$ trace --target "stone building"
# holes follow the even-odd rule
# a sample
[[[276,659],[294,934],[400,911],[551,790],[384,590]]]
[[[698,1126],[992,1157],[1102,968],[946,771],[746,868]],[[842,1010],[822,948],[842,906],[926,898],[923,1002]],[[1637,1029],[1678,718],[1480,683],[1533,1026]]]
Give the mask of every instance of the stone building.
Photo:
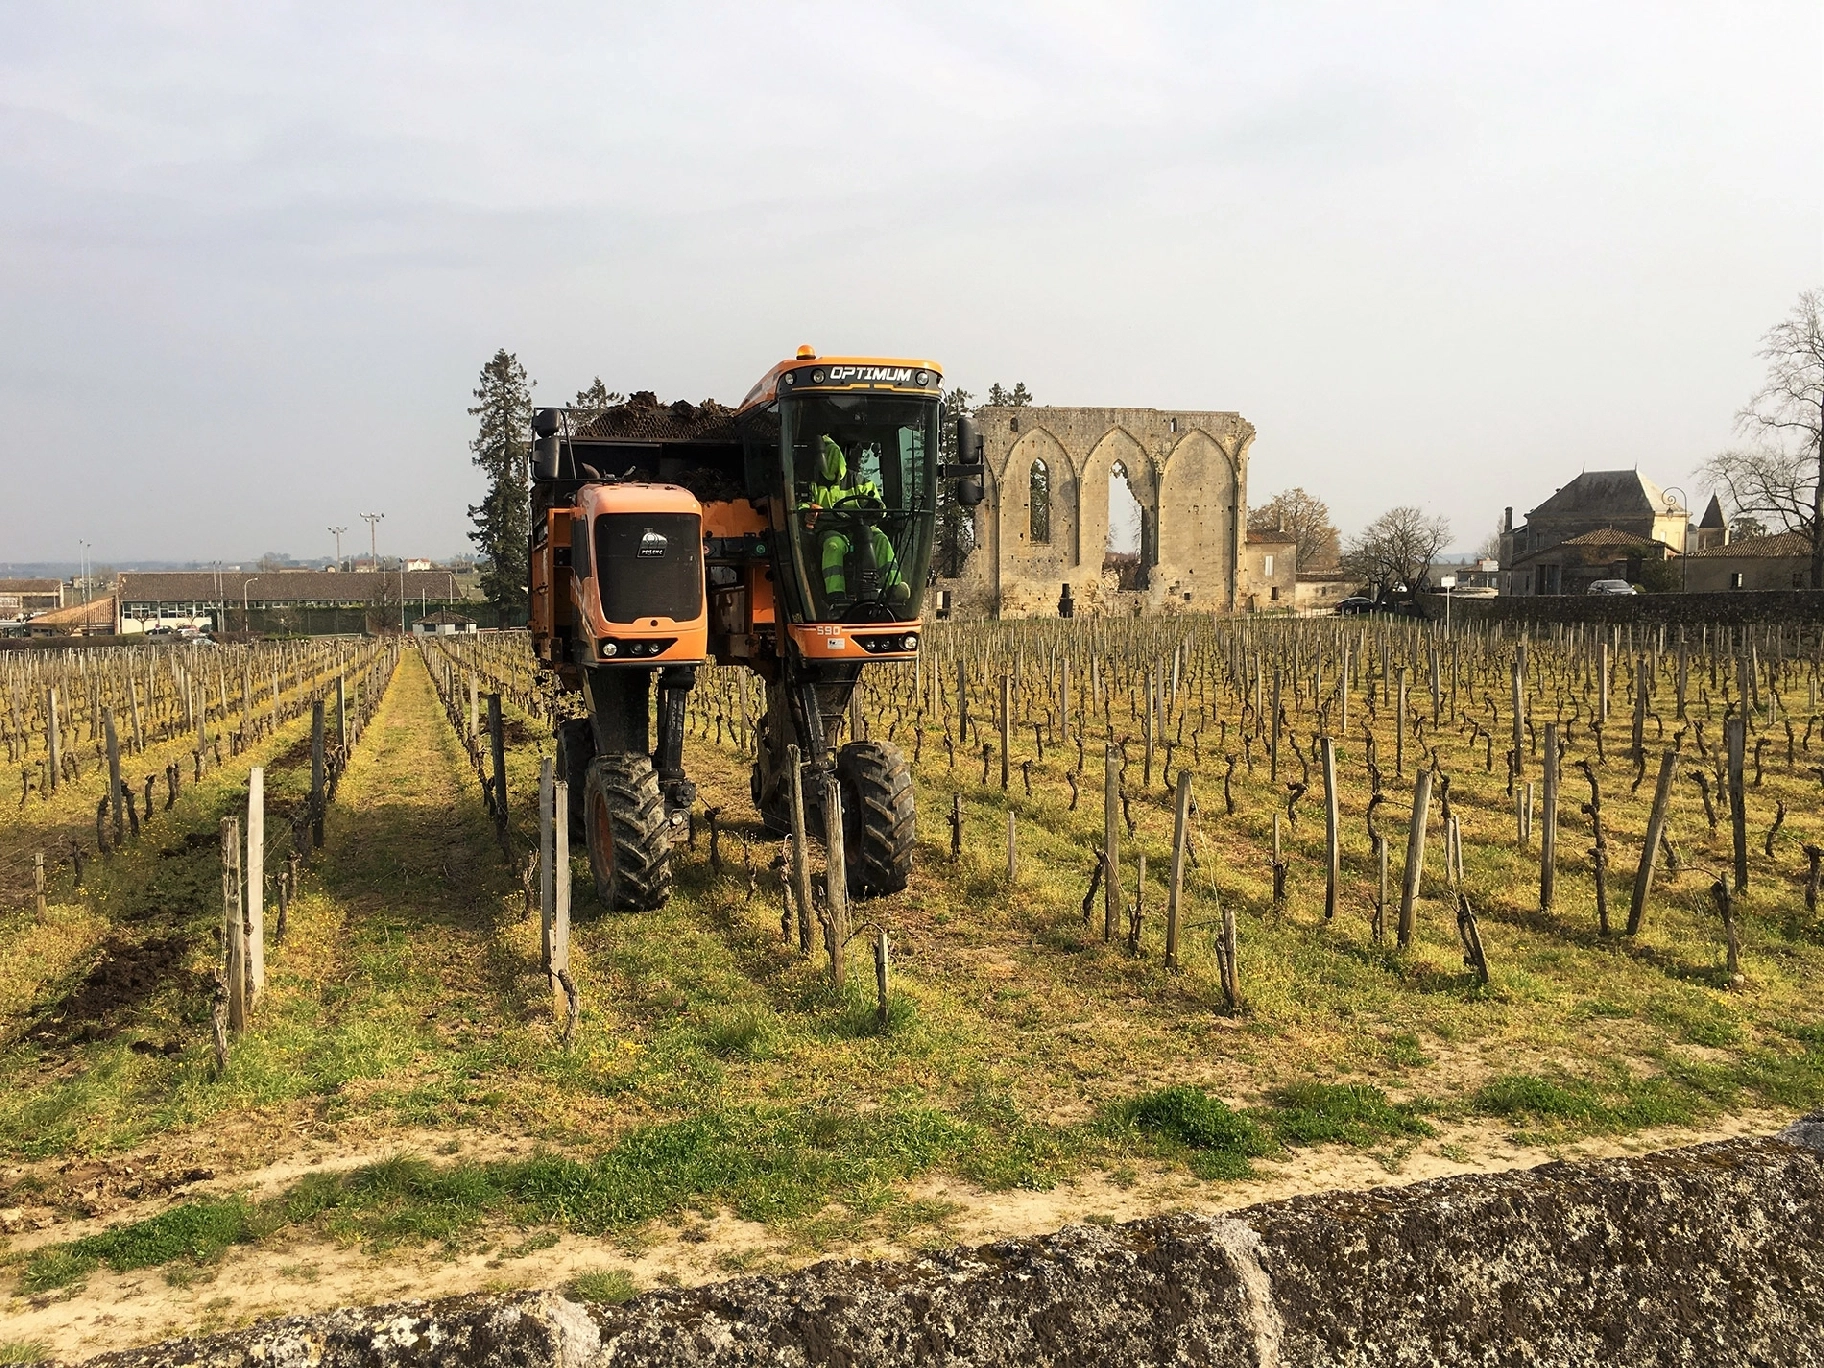
[[[1281,530],[1256,528],[1247,530],[1243,555],[1240,592],[1243,610],[1250,612],[1289,612],[1295,609],[1298,576],[1296,562],[1297,538],[1295,534]]]
[[[1804,589],[1810,588],[1811,539],[1802,532],[1785,531],[1706,547],[1690,554],[1682,568],[1685,588],[1694,593]]]
[[[1506,510],[1500,540],[1501,595],[1581,593],[1591,578],[1619,577],[1600,556],[1637,563],[1685,553],[1692,539],[1688,511],[1637,470],[1585,471],[1527,514],[1524,525],[1515,526],[1512,507]]]
[[[975,515],[975,546],[954,578],[939,578],[936,587],[952,592],[953,611],[963,616],[1055,615],[1065,585],[1077,614],[1239,610],[1243,583],[1247,456],[1256,430],[1236,413],[1122,408],[983,408],[977,415],[987,469],[986,496]],[[1110,552],[1111,490],[1117,489],[1139,507],[1138,548]]]

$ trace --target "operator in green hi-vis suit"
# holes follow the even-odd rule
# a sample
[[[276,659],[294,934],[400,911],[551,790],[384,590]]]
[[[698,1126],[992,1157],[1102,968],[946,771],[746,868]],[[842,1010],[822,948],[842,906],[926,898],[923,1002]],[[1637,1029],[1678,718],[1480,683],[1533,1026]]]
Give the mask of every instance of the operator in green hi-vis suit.
[[[902,603],[910,598],[908,586],[903,581],[891,541],[878,526],[864,522],[866,512],[885,509],[881,493],[870,479],[852,479],[841,447],[827,435],[822,437],[816,476],[810,484],[808,507],[846,515],[843,522],[863,525],[869,540],[867,546],[889,600]],[[825,594],[832,599],[847,593],[845,558],[855,547],[848,533],[831,527],[820,537],[822,574]]]

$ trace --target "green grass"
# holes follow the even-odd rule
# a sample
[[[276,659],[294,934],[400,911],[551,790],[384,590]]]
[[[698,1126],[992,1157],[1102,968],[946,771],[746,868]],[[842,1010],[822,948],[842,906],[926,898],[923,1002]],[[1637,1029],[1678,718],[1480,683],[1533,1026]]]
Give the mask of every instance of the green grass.
[[[41,1249],[28,1256],[20,1282],[23,1291],[38,1292],[71,1285],[101,1265],[122,1272],[184,1261],[199,1265],[213,1261],[229,1246],[253,1241],[267,1226],[260,1211],[239,1197],[222,1200],[184,1203],[154,1217],[116,1227],[93,1236]]]
[[[1118,1134],[1127,1128],[1152,1142],[1160,1153],[1183,1156],[1194,1172],[1211,1180],[1247,1177],[1253,1172],[1251,1161],[1286,1148],[1336,1142],[1364,1148],[1384,1140],[1432,1135],[1436,1132],[1412,1104],[1392,1103],[1381,1090],[1370,1085],[1306,1082],[1275,1090],[1267,1107],[1235,1110],[1197,1086],[1173,1085],[1129,1098],[1106,1110],[1103,1128]]]
[[[1474,1113],[1561,1131],[1580,1133],[1622,1133],[1650,1126],[1689,1125],[1705,1110],[1692,1090],[1669,1079],[1625,1079],[1607,1090],[1584,1080],[1565,1078],[1553,1081],[1526,1074],[1508,1074],[1492,1079],[1477,1090],[1469,1102]]]
[[[24,1365],[42,1362],[50,1359],[50,1353],[46,1345],[36,1341],[0,1341],[0,1365]]]
[[[629,1300],[638,1293],[628,1273],[621,1270],[589,1270],[577,1274],[566,1284],[566,1290],[572,1299],[580,1302],[619,1305]]]
[[[72,1284],[100,1265],[123,1271],[183,1261],[204,1265],[232,1245],[252,1243],[281,1228],[315,1227],[331,1237],[376,1248],[441,1242],[453,1248],[485,1221],[506,1220],[525,1226],[554,1225],[592,1236],[622,1230],[702,1204],[726,1206],[745,1219],[772,1222],[806,1217],[832,1200],[878,1206],[892,1185],[956,1157],[971,1141],[971,1128],[930,1109],[907,1107],[859,1115],[830,1108],[746,1109],[712,1113],[637,1129],[591,1163],[546,1153],[523,1161],[438,1165],[404,1155],[343,1173],[312,1174],[275,1199],[255,1204],[239,1198],[181,1204],[155,1217],[33,1252],[26,1260],[21,1285],[34,1292]]]
[[[1275,1090],[1262,1117],[1276,1138],[1286,1146],[1304,1146],[1335,1142],[1361,1148],[1392,1138],[1430,1136],[1436,1129],[1421,1117],[1415,1104],[1390,1102],[1383,1091],[1370,1085],[1304,1082]]]
[[[1190,1152],[1190,1166],[1201,1176],[1213,1178],[1240,1178],[1253,1172],[1248,1159],[1269,1153],[1273,1148],[1272,1139],[1252,1120],[1196,1087],[1176,1084],[1144,1095],[1116,1109],[1115,1115],[1144,1134],[1170,1142]]]

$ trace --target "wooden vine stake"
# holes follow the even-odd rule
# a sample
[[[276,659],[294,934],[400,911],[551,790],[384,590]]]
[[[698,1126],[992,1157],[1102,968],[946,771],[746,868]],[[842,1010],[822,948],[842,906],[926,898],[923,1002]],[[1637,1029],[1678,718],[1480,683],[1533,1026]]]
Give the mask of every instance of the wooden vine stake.
[[[1734,892],[1740,894],[1748,889],[1748,850],[1745,806],[1744,767],[1746,736],[1746,719],[1740,715],[1728,719],[1725,729],[1727,746],[1727,787],[1733,839],[1734,871]]]
[[[550,974],[553,997],[554,1019],[561,1024],[563,1039],[567,1042],[573,1033],[580,1013],[579,997],[570,970],[569,949],[571,913],[571,865],[569,843],[569,785],[564,779],[554,779],[552,787],[552,810],[553,892],[550,935]]]
[[[250,770],[247,817],[245,878],[246,902],[244,919],[247,931],[249,1006],[256,1005],[264,990],[266,978],[264,943],[264,769],[256,766]]]
[[[823,792],[822,797],[826,852],[826,899],[824,932],[831,965],[832,986],[840,992],[845,983],[844,952],[849,934],[845,848],[838,781],[834,773],[827,772],[822,775]]]
[[[877,1026],[884,1029],[889,1023],[889,966],[890,946],[887,932],[883,929],[878,929],[873,947],[877,998],[875,1019]]]
[[[815,915],[799,748],[794,744],[787,744],[787,753],[792,830],[790,880],[798,918],[798,938],[800,953],[809,956],[811,949],[811,924]]]
[[[1668,748],[1663,753],[1645,837],[1645,843],[1635,877],[1626,933],[1631,936],[1639,932],[1654,879],[1660,841],[1665,829],[1667,814],[1678,758],[1677,748]]]
[[[1180,769],[1176,779],[1174,833],[1169,878],[1164,965],[1169,971],[1178,969],[1178,949],[1185,860],[1188,835],[1188,819],[1191,775],[1187,769]]]
[[[1337,910],[1341,870],[1340,851],[1340,814],[1333,739],[1327,735],[1319,738],[1322,776],[1325,788],[1326,838],[1326,887],[1324,916],[1326,921],[1333,918]]]
[[[244,932],[241,884],[239,821],[233,817],[223,817],[220,824],[220,851],[221,855],[223,974],[226,992],[227,1027],[231,1035],[240,1035],[247,1027],[246,939]]]
[[[1555,887],[1557,822],[1560,775],[1559,733],[1557,723],[1546,723],[1545,740],[1540,857],[1539,905],[1541,911],[1551,911]]]
[[[1105,795],[1103,860],[1110,875],[1105,881],[1103,939],[1104,943],[1112,942],[1121,900],[1119,881],[1112,873],[1119,868],[1119,784],[1120,780],[1119,753],[1115,745],[1105,747]]]
[[[1432,786],[1432,770],[1421,766],[1416,777],[1406,860],[1402,876],[1402,889],[1396,942],[1402,950],[1410,946],[1415,923],[1415,902],[1418,894],[1423,862]]]

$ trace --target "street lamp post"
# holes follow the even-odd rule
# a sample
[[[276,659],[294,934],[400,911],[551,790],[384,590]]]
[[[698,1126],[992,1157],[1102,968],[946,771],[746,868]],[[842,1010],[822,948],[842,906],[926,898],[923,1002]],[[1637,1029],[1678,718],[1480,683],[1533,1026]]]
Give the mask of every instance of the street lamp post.
[[[342,566],[342,560],[340,552],[340,536],[349,529],[345,527],[330,527],[326,530],[331,532],[335,539],[335,557],[334,568],[340,572]]]
[[[1690,548],[1689,543],[1690,535],[1688,496],[1681,487],[1671,486],[1662,490],[1667,496],[1667,513],[1683,513],[1683,526],[1679,551],[1681,572],[1681,592],[1688,591],[1688,565],[1686,561]],[[1681,497],[1675,506],[1669,496],[1675,493]]]
[[[377,557],[377,523],[385,517],[384,513],[365,513],[359,516],[370,525],[370,562],[373,570],[377,573],[380,569]]]
[[[79,540],[79,545],[82,549],[79,559],[79,573],[81,578],[82,596],[82,601],[85,606],[89,600],[89,551],[92,544],[84,540]]]
[[[243,605],[243,632],[250,632],[250,611],[248,603],[248,587],[252,581],[258,578],[258,575],[246,577],[243,581],[242,589]]]

